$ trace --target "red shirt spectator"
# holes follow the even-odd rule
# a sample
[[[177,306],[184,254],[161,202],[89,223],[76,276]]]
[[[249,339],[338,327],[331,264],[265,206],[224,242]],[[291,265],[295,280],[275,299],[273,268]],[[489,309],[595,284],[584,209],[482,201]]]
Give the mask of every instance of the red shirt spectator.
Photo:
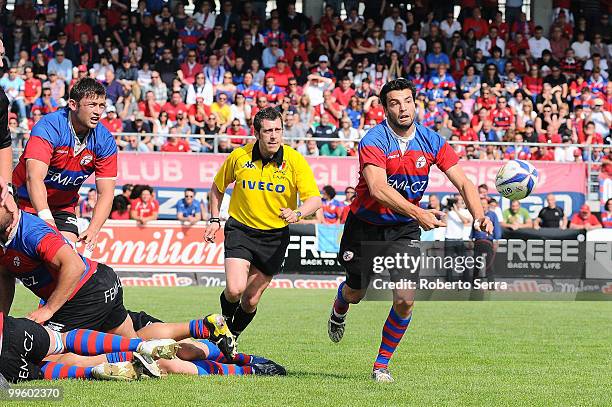
[[[26,104],[31,104],[41,95],[42,91],[42,84],[40,80],[34,77],[25,80],[24,85],[24,95]]]
[[[570,224],[570,228],[575,229],[585,229],[589,230],[592,229],[601,228],[602,226],[598,219],[591,212],[589,206],[585,204],[581,206],[579,213],[575,214],[572,218]]]
[[[189,110],[187,106],[182,102],[180,94],[173,94],[173,101],[167,102],[162,106],[162,110],[166,111],[168,114],[169,120],[176,121],[176,116],[179,111],[184,113],[182,114],[187,114],[188,110]]]
[[[139,101],[138,106],[139,110],[143,113],[146,118],[151,118],[158,117],[158,114],[161,112],[162,108],[154,99],[150,101]]]
[[[161,148],[161,152],[189,152],[190,148],[189,144],[184,138],[180,138],[169,136],[167,141]]]
[[[306,53],[304,44],[300,44],[299,38],[291,40],[291,45],[284,50],[285,56],[289,65],[289,66],[293,66],[293,63],[296,56],[298,56],[304,61],[308,61],[308,54]]]
[[[514,114],[511,108],[507,107],[505,99],[500,99],[498,103],[497,107],[492,110],[490,114],[490,119],[493,123],[493,126],[499,128],[506,129],[510,127],[514,124]]]
[[[465,33],[471,29],[473,29],[477,39],[481,39],[485,35],[488,33],[489,26],[486,20],[482,19],[480,13],[479,9],[475,8],[473,12],[474,17],[469,17],[465,19],[463,27],[463,32]]]
[[[548,134],[550,133],[544,133],[539,135],[538,136],[538,142],[541,143],[553,143],[558,144],[562,143],[562,139],[560,135],[557,133]]]
[[[188,51],[188,57],[186,61],[180,67],[185,82],[192,84],[195,82],[195,76],[199,73],[203,73],[203,66],[195,61],[196,55],[195,51]]]
[[[234,135],[239,136],[247,136],[248,134],[247,130],[242,126],[238,120],[234,120],[231,126],[226,129],[226,134],[230,136]],[[230,138],[230,143],[237,145],[243,145],[247,142],[245,138]]]
[[[81,34],[87,34],[89,39],[93,39],[93,32],[91,27],[86,23],[82,22],[81,14],[76,14],[74,18],[74,22],[69,23],[65,25],[64,30],[67,36],[70,43],[76,42],[81,38]]]
[[[335,88],[332,94],[335,98],[337,102],[345,108],[349,106],[350,99],[355,95],[355,90],[350,87],[350,79],[346,78],[342,78],[344,79],[340,83],[339,87]]]
[[[527,75],[523,77],[523,83],[526,88],[533,94],[540,94],[542,93],[543,83],[543,79],[538,77],[533,77],[529,75]]]
[[[108,115],[100,121],[111,133],[115,133],[123,131],[123,123],[121,119],[117,117],[116,110],[115,106],[109,106],[106,111]]]
[[[283,89],[284,90],[288,85],[289,79],[295,77],[291,70],[287,65],[287,61],[283,56],[277,60],[276,66],[271,68],[265,75],[266,78],[273,77],[275,81],[275,85]]]
[[[136,216],[140,218],[149,217],[155,214],[159,213],[159,204],[157,200],[151,197],[147,202],[143,201],[140,197],[132,201],[131,210],[134,211]]]
[[[205,100],[201,97],[196,97],[196,104],[190,106],[188,114],[189,117],[193,116],[194,120],[198,122],[204,122],[208,116],[209,117],[211,113],[210,106],[206,105],[202,102]],[[197,108],[201,106],[200,110]]]
[[[368,124],[371,120],[375,120],[377,124],[379,124],[384,120],[385,116],[384,110],[383,106],[380,104],[376,106],[371,106],[369,110],[365,115],[365,120]]]
[[[452,132],[454,135],[458,136],[460,141],[479,141],[478,135],[477,134],[472,128],[468,127],[468,125],[467,118],[464,124],[462,121],[461,127]]]

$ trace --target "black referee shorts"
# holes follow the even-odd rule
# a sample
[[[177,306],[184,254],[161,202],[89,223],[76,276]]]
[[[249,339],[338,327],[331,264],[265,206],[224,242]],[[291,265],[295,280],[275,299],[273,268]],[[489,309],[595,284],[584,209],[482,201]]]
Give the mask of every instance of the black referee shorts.
[[[288,227],[278,229],[266,230],[255,229],[241,223],[230,217],[227,221],[224,229],[225,243],[225,258],[240,258],[248,261],[265,274],[269,276],[273,276],[281,273],[284,263],[286,250],[290,239],[290,233]]]
[[[0,373],[4,376],[7,381],[14,383],[22,381],[35,380],[42,379],[44,375],[41,370],[39,364],[46,356],[49,349],[50,343],[49,333],[44,327],[34,322],[24,318],[15,318],[5,315],[2,336],[2,346],[0,356]]]
[[[409,242],[415,240],[420,240],[420,228],[416,222],[405,224],[383,226],[371,224],[360,219],[349,211],[339,248],[339,262],[344,266],[346,274],[346,284],[351,288],[357,290],[367,288],[370,280],[371,275],[365,271],[361,263],[364,256],[362,252],[362,243],[367,242]]]

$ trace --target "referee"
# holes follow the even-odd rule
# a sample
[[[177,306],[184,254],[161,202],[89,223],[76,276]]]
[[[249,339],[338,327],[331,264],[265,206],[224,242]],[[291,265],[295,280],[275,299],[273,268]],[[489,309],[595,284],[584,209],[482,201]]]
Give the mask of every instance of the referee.
[[[12,178],[12,165],[13,159],[11,135],[8,126],[9,101],[3,89],[0,86],[0,206],[5,206],[9,212],[13,213],[13,222],[10,229],[17,225],[18,215],[17,207],[12,195],[14,193],[12,185],[9,184]],[[0,67],[3,67],[5,50],[2,40],[0,40]]]
[[[224,226],[226,286],[220,297],[222,311],[232,332],[238,337],[254,318],[261,296],[274,276],[281,272],[290,235],[288,225],[297,222],[303,217],[315,213],[321,206],[321,198],[311,169],[303,156],[292,148],[283,144],[283,125],[280,112],[271,107],[260,110],[254,117],[254,132],[257,142],[236,149],[228,156],[215,178],[211,190],[211,217],[205,232],[205,240],[214,242],[215,235],[220,228],[219,209],[227,186],[235,182],[229,206],[229,218]],[[298,195],[303,204],[298,207]]]

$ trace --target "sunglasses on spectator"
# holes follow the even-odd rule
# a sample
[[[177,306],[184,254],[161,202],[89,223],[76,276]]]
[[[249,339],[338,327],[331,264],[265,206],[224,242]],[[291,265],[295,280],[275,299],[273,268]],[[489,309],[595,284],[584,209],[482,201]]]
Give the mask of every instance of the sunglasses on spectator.
[[[194,195],[190,194],[191,195],[185,195],[185,198],[194,198]]]

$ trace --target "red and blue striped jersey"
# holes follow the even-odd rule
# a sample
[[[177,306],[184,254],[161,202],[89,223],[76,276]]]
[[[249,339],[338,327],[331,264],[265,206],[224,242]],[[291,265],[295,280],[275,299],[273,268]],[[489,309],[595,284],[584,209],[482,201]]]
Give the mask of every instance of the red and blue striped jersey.
[[[47,191],[47,202],[52,211],[68,211],[73,213],[79,199],[78,192],[81,186],[90,175],[95,172],[97,178],[117,178],[117,148],[115,140],[109,131],[100,123],[92,130],[80,148],[76,145],[75,136],[69,121],[68,114],[68,108],[46,115],[33,127],[30,138],[13,173],[13,183],[17,190],[20,208],[30,212],[34,212],[26,186],[26,159],[34,159],[44,162],[49,166],[47,175],[44,180]]]
[[[8,273],[22,282],[25,287],[29,289],[40,298],[47,301],[56,288],[60,270],[53,265],[52,261],[59,249],[66,245],[70,246],[58,230],[53,228],[37,216],[21,211],[18,225],[11,234],[6,244],[0,247],[0,266],[4,267]],[[77,286],[69,298],[72,298],[94,273],[98,263],[78,255],[86,267]]]
[[[409,223],[415,219],[393,212],[379,203],[371,196],[365,179],[363,175],[363,170],[366,165],[374,165],[386,170],[388,184],[402,195],[408,201],[418,206],[428,184],[430,168],[435,163],[442,171],[446,171],[457,163],[459,158],[445,139],[432,130],[420,124],[415,123],[416,129],[413,138],[409,141],[406,151],[402,154],[398,138],[385,121],[369,130],[359,143],[358,151],[360,167],[360,175],[356,191],[357,195],[351,206],[352,213],[364,221],[379,225],[393,225]]]

